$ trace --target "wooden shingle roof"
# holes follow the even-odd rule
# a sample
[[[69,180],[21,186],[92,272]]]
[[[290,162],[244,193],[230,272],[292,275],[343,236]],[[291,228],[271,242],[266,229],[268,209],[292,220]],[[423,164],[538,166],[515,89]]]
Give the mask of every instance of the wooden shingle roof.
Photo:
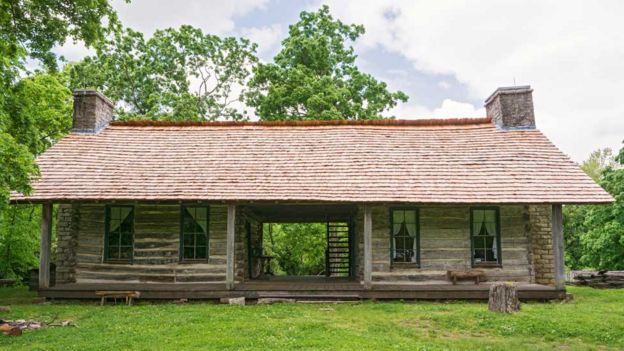
[[[538,130],[501,131],[486,119],[427,122],[367,122],[273,124],[269,123],[219,124],[115,123],[96,135],[70,134],[38,158],[41,177],[33,183],[34,192],[29,196],[13,193],[12,200],[16,202],[127,200],[239,201],[348,202],[390,203],[609,203],[614,199],[596,184]]]

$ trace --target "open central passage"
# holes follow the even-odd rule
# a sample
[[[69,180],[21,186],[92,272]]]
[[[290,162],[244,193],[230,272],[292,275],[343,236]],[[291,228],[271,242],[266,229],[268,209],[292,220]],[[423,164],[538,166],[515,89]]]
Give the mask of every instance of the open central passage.
[[[354,234],[352,218],[356,210],[354,207],[301,205],[288,206],[278,205],[255,205],[245,209],[257,219],[259,224],[253,230],[251,224],[248,229],[249,261],[249,275],[251,279],[268,279],[294,277],[353,277],[354,264],[353,239]]]

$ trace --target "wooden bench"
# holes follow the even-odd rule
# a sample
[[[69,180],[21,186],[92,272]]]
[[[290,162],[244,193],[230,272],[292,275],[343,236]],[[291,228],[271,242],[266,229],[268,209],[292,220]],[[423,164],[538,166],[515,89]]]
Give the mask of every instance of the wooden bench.
[[[447,275],[448,279],[452,281],[453,285],[457,284],[457,280],[465,280],[474,279],[475,284],[479,284],[485,277],[485,272],[480,270],[460,271],[454,271],[448,270]]]
[[[134,298],[140,298],[140,291],[96,291],[94,295],[101,297],[101,301],[100,305],[104,305],[106,298],[113,298],[116,305],[118,298],[125,299],[126,305],[131,305]]]

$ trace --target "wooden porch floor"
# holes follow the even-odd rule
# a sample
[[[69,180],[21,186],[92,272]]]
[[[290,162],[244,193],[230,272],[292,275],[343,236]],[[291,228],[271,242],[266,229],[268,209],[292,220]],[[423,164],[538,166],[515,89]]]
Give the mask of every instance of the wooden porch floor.
[[[483,300],[488,299],[489,283],[485,282],[478,285],[471,283],[459,283],[455,285],[445,281],[392,283],[376,282],[368,290],[357,281],[337,278],[306,280],[302,279],[290,280],[255,280],[238,283],[233,290],[227,290],[224,282],[206,283],[179,283],[171,284],[149,283],[66,284],[40,290],[38,295],[49,298],[64,298],[81,299],[96,298],[95,290],[140,290],[142,299],[216,299],[224,297],[245,297],[250,300],[261,298],[288,298],[302,300],[350,300],[373,299],[452,299]],[[553,287],[543,285],[518,283],[520,299],[560,299],[565,297],[565,290],[558,290]]]

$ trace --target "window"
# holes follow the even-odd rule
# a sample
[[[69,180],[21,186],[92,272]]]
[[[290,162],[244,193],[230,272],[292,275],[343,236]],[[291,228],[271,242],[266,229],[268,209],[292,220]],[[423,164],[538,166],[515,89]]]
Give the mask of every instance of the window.
[[[134,210],[133,206],[106,206],[105,235],[105,260],[111,262],[130,262],[133,257],[134,214]]]
[[[397,263],[411,263],[418,264],[420,260],[419,243],[419,236],[418,213],[417,209],[391,209],[391,238],[392,262]]]
[[[473,265],[499,265],[501,261],[500,232],[499,217],[499,212],[498,208],[473,208],[471,211],[471,237],[472,259]]]
[[[180,249],[181,255],[180,259],[183,261],[204,260],[208,259],[208,206],[182,206],[181,241],[181,245]]]

